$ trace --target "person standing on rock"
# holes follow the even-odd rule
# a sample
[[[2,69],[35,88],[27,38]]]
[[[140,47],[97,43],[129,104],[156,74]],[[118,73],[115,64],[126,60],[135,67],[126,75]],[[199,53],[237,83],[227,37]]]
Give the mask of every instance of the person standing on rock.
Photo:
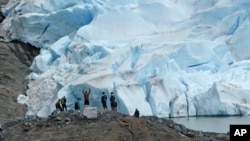
[[[110,101],[111,107],[113,112],[114,110],[115,112],[117,105],[117,101],[116,103],[115,97],[113,93],[114,92],[111,92]]]
[[[84,98],[84,105],[89,105],[89,100],[90,90],[90,88],[88,92],[86,90],[83,94]]]
[[[136,108],[135,112],[134,113],[134,117],[135,117],[139,118],[140,114],[138,109]]]
[[[60,104],[60,100],[59,98],[55,105],[57,111],[58,110],[63,111],[63,110]]]
[[[107,109],[107,103],[106,105],[107,99],[107,95],[106,97],[105,92],[103,92],[102,95],[101,100],[104,110]]]
[[[74,104],[74,108],[75,110],[79,110],[80,108],[79,109],[79,104],[77,100],[76,100]]]
[[[63,111],[65,111],[63,110],[67,111],[66,100],[65,96],[61,99],[61,103]]]

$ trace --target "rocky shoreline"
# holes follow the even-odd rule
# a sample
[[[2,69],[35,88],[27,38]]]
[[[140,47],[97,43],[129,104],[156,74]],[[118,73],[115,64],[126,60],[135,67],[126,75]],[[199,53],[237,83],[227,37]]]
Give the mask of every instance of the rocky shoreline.
[[[34,120],[21,120],[9,122],[3,125],[0,134],[0,140],[13,141],[21,139],[24,141],[36,140],[43,141],[48,141],[46,140],[55,141],[59,140],[68,141],[68,140],[75,141],[101,141],[105,140],[110,141],[150,141],[196,141],[229,141],[229,135],[227,134],[206,132],[202,132],[189,129],[182,125],[176,123],[171,120],[167,119],[159,118],[152,116],[143,116],[139,118],[127,115],[112,111],[99,110],[97,118],[93,119],[87,119],[86,117],[82,116],[81,112],[71,110],[67,112],[63,112],[59,114],[55,114],[45,119],[38,118]]]

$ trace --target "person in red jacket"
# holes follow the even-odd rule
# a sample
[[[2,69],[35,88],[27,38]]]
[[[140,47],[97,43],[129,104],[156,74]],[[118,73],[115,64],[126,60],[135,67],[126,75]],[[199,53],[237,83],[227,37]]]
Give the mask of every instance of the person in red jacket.
[[[89,100],[90,88],[88,92],[86,90],[83,94],[84,98],[84,105],[89,105]]]

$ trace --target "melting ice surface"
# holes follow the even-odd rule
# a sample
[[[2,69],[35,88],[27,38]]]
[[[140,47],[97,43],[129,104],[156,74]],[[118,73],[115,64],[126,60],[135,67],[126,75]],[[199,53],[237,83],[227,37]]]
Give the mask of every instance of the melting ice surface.
[[[190,0],[184,1],[170,0],[60,0],[10,0],[8,4],[0,8],[5,18],[0,27],[0,36],[5,40],[19,40],[41,48],[40,54],[35,58],[31,67],[32,73],[26,78],[30,80],[26,94],[21,94],[17,99],[28,106],[27,116],[36,115],[42,117],[48,117],[55,109],[54,105],[57,99],[66,96],[68,108],[73,108],[74,100],[79,100],[82,109],[84,108],[82,91],[90,89],[90,105],[101,108],[100,97],[102,92],[109,94],[114,91],[118,102],[118,111],[127,114],[132,114],[137,107],[142,115],[153,115],[161,117],[172,117],[204,115],[250,115],[250,109],[250,39],[250,17],[249,13],[250,1],[246,0],[239,0],[235,1],[229,0]]]

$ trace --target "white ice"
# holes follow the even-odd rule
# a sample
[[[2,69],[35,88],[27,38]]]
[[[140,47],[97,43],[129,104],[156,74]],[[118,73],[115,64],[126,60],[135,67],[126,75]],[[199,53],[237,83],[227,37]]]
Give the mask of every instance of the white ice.
[[[100,99],[102,91],[109,95],[114,91],[118,104],[118,111],[127,114],[133,114],[137,107],[142,115],[153,115],[161,117],[198,116],[206,115],[210,116],[219,115],[250,115],[250,53],[250,42],[249,38],[250,34],[249,10],[250,2],[246,0],[233,1],[229,0],[189,0],[185,1],[169,0],[72,0],[68,1],[62,0],[10,0],[8,4],[1,9],[6,18],[0,25],[0,36],[7,40],[18,40],[29,43],[41,49],[40,54],[35,58],[31,67],[32,73],[28,76],[29,82],[29,88],[26,93],[27,97],[20,95],[18,99],[20,103],[25,103],[28,107],[27,117],[32,116],[48,117],[55,109],[55,103],[57,99],[66,96],[67,100],[67,106],[72,109],[75,100],[79,100],[81,109],[84,108],[82,91],[90,89],[90,105],[102,109]]]

